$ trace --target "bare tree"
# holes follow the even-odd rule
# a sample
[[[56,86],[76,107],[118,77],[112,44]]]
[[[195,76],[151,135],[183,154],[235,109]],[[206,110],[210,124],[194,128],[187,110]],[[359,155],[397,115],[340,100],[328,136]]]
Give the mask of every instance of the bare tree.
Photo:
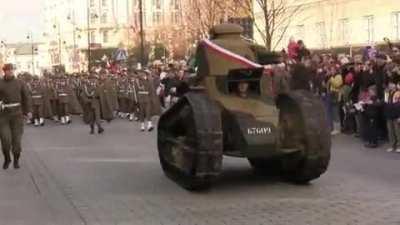
[[[302,5],[289,4],[287,0],[231,0],[235,3],[231,5],[230,10],[235,11],[239,10],[242,11],[246,11],[248,16],[250,16],[254,23],[255,30],[257,31],[261,38],[265,47],[269,50],[274,50],[278,46],[285,36],[291,23],[293,17],[297,15],[302,9]]]
[[[184,16],[183,14],[186,29],[193,35],[193,39],[197,39],[207,37],[210,29],[215,25],[219,23],[223,20],[225,15],[225,11],[224,6],[228,0],[187,0],[184,10]]]

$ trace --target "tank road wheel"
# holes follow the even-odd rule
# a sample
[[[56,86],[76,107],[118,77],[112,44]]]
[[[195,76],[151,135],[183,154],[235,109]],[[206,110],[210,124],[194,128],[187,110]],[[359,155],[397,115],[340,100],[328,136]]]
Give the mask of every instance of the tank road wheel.
[[[278,98],[277,105],[280,110],[279,121],[279,125],[281,133],[281,143],[283,148],[293,148],[300,149],[301,153],[286,156],[281,162],[284,176],[289,180],[298,183],[306,183],[319,177],[327,170],[329,164],[330,158],[331,138],[325,110],[321,101],[310,92],[306,91],[295,91],[292,93]]]
[[[216,104],[209,100],[206,95],[199,93],[189,93],[183,97],[170,109],[161,116],[158,127],[158,149],[160,161],[163,170],[167,177],[171,179],[186,189],[191,190],[207,189],[220,173],[222,161],[222,134],[220,113],[219,108]]]

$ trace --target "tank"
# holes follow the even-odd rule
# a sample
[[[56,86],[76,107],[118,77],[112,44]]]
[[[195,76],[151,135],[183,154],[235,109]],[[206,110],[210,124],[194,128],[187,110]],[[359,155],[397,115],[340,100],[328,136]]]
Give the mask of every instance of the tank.
[[[161,115],[158,126],[158,150],[161,166],[166,176],[188,190],[199,190],[210,187],[221,176],[223,156],[239,157],[247,159],[255,171],[262,174],[277,173],[289,181],[297,183],[307,183],[319,177],[327,170],[330,159],[331,138],[325,110],[321,101],[310,92],[303,90],[290,91],[288,87],[287,74],[279,65],[275,64],[277,60],[263,48],[241,38],[242,27],[231,24],[220,24],[211,30],[211,39],[200,42],[197,48],[196,61],[198,68],[194,83],[175,105]]]

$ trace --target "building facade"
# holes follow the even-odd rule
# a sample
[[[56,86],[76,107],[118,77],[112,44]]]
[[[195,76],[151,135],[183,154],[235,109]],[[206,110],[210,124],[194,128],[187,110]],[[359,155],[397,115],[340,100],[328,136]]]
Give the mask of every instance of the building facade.
[[[35,42],[33,43],[12,43],[2,44],[0,47],[0,65],[4,63],[11,63],[15,65],[16,69],[15,71],[17,74],[27,72],[34,75],[42,75],[45,70],[49,70],[50,60],[48,52],[48,47],[46,43],[39,43]]]
[[[61,64],[65,66],[67,72],[74,72],[86,70],[87,66],[87,55],[88,45],[92,50],[101,49],[113,49],[121,47],[127,47],[133,45],[132,40],[133,27],[131,23],[133,2],[135,0],[46,0],[43,14],[43,18],[46,29],[44,35],[46,40],[49,45],[49,52],[51,55],[53,66]]]
[[[140,20],[139,0],[46,0],[43,13],[43,19],[46,29],[44,35],[47,43],[49,43],[49,53],[52,59],[52,65],[55,66],[60,64],[65,65],[67,72],[86,70],[87,64],[87,51],[89,44],[94,51],[100,49],[133,48],[139,45]],[[161,43],[173,52],[183,46],[181,41],[175,42],[178,40],[184,40],[182,24],[183,23],[182,4],[182,0],[143,0],[142,4],[144,29],[146,42],[151,45]]]
[[[185,0],[142,0],[143,24],[146,42],[152,47],[162,43],[169,51],[172,58],[175,54],[182,53],[183,48],[188,45],[188,33],[184,25],[184,18]],[[133,13],[132,22],[134,29],[135,35],[134,39],[137,44],[139,43],[140,25],[140,15],[139,0],[133,0]]]
[[[310,0],[290,1],[288,0],[287,9],[288,15],[294,10],[298,10],[291,18],[288,24],[277,28],[277,32],[273,38],[274,50],[280,50],[286,47],[291,36],[296,40],[302,39],[308,47],[314,49],[321,49],[341,47],[354,47],[379,44],[383,42],[383,38],[387,37],[394,41],[400,41],[400,5],[398,0]],[[257,18],[256,23],[262,24],[261,11],[254,2]],[[260,43],[262,43],[260,34],[258,32],[255,39]]]

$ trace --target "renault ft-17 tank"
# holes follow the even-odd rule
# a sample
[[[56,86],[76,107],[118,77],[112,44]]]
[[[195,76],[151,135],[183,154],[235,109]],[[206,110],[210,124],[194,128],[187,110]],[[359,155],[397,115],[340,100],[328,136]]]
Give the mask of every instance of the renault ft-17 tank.
[[[293,91],[288,90],[285,79],[285,70],[276,65],[260,65],[261,60],[265,63],[265,50],[245,40],[240,36],[243,30],[239,25],[223,24],[213,28],[210,40],[205,40],[199,43],[196,57],[198,69],[196,78],[198,85],[191,89],[173,106],[160,117],[158,128],[158,149],[160,161],[163,170],[168,177],[188,190],[197,190],[209,187],[221,174],[223,156],[243,157],[248,159],[252,167],[259,173],[277,172],[290,181],[298,183],[306,183],[317,178],[326,171],[330,160],[331,139],[324,108],[320,100],[308,91],[301,90]]]

